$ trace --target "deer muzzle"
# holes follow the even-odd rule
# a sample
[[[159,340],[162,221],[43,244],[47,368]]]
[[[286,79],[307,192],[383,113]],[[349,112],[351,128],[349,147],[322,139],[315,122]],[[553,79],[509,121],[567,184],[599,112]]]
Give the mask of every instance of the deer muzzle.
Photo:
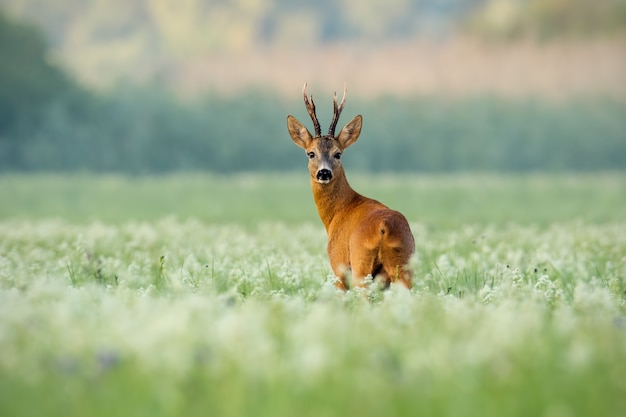
[[[316,177],[319,183],[324,183],[324,184],[329,182],[332,178],[332,172],[331,170],[326,168],[322,168],[317,171]]]

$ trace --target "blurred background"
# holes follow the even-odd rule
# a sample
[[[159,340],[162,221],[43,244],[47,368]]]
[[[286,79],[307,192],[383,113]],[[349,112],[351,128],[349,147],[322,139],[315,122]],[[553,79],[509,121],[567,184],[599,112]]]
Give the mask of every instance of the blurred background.
[[[364,115],[364,129],[358,146],[344,160],[349,169],[360,171],[405,172],[559,172],[620,170],[626,167],[626,0],[321,0],[316,2],[293,0],[0,0],[0,172],[115,172],[137,174],[188,171],[233,172],[302,170],[306,159],[291,142],[286,129],[286,114],[292,114],[310,126],[300,93],[305,80],[315,98],[321,123],[326,128],[332,115],[332,93],[348,85],[347,103],[340,126],[356,114]]]

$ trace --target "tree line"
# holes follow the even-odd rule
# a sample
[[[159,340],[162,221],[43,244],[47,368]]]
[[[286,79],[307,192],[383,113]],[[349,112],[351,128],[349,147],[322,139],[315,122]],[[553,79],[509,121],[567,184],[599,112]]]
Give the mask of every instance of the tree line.
[[[302,169],[305,158],[289,139],[284,121],[289,113],[308,123],[308,117],[301,100],[286,101],[269,91],[254,91],[236,97],[211,94],[185,101],[156,86],[142,88],[130,86],[105,93],[94,93],[81,88],[61,69],[47,59],[47,48],[42,36],[35,28],[12,20],[0,14],[0,170],[4,172],[25,171],[90,171],[94,172],[155,173],[188,170],[222,173],[263,170],[280,171]],[[509,100],[479,96],[453,100],[431,97],[392,97],[351,103],[350,112],[364,114],[364,126],[359,145],[346,155],[345,162],[351,169],[367,171],[432,172],[470,170],[521,171],[610,170],[626,168],[626,103],[598,97],[555,104],[533,99]],[[330,103],[319,103],[318,115],[331,114]]]

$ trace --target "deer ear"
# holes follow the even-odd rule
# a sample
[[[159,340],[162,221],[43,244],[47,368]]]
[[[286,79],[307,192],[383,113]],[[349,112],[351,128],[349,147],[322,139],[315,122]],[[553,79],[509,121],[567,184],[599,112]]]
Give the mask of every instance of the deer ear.
[[[347,124],[343,127],[338,136],[337,139],[342,149],[347,148],[356,142],[360,134],[362,126],[362,115],[357,115]]]
[[[294,116],[288,115],[287,120],[287,125],[289,133],[292,139],[296,145],[304,149],[308,147],[312,140],[312,137],[310,133],[304,125],[298,121]]]

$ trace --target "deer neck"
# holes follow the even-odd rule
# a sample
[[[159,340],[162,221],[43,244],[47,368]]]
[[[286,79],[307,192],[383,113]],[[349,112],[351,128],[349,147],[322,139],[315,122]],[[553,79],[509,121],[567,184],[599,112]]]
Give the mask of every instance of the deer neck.
[[[360,195],[353,190],[349,184],[343,170],[340,170],[336,175],[335,179],[328,184],[320,184],[313,177],[311,180],[314,198],[320,218],[328,231],[330,224],[338,213],[343,213],[359,199]]]

